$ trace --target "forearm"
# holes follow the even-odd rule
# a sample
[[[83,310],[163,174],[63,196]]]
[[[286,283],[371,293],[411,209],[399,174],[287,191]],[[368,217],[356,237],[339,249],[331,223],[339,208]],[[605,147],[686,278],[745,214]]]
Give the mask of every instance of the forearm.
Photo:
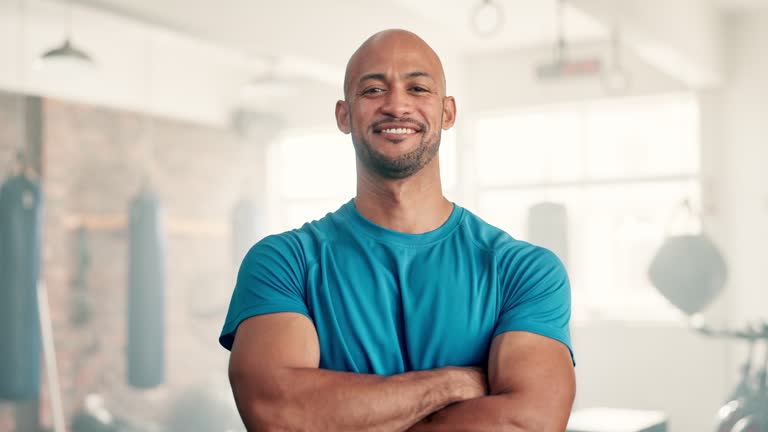
[[[414,425],[408,432],[472,432],[476,431],[489,432],[499,431],[510,432],[561,432],[565,430],[569,409],[562,412],[550,412],[537,404],[529,398],[510,393],[508,394],[494,395],[465,401],[451,405],[437,412]]]
[[[237,385],[244,391],[235,394],[241,414],[248,430],[259,431],[404,431],[429,414],[455,402],[467,399],[468,389],[459,369],[446,368],[429,371],[411,372],[390,377],[340,372],[310,368],[285,368],[270,375],[270,381],[261,385],[258,391],[248,392],[247,385]]]

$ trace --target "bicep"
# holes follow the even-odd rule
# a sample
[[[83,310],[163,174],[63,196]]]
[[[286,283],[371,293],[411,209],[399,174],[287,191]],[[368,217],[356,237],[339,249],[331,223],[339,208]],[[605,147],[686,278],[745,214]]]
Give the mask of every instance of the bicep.
[[[553,421],[558,425],[554,429],[565,428],[575,394],[575,374],[569,349],[566,345],[554,339],[537,334],[523,331],[512,331],[499,334],[493,340],[490,351],[488,367],[488,377],[491,394],[508,396],[517,400],[520,407],[532,413],[537,413],[550,418],[543,421]]]
[[[242,322],[237,330],[231,352],[229,367],[229,375],[235,398],[268,397],[269,391],[277,391],[275,377],[276,373],[285,368],[318,368],[320,356],[318,338],[314,325],[305,315],[288,312],[268,314],[252,317]]]

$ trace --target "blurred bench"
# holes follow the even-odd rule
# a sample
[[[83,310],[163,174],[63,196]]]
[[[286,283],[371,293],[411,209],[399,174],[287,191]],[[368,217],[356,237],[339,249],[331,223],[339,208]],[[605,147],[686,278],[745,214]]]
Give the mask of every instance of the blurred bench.
[[[667,417],[663,412],[657,411],[610,408],[597,407],[577,410],[572,413],[567,426],[567,432],[667,432]]]

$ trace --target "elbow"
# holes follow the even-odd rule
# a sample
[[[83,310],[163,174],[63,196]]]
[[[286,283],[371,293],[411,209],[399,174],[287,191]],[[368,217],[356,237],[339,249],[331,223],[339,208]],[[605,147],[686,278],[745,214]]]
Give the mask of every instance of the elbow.
[[[246,428],[250,432],[284,432],[300,430],[305,430],[300,425],[294,424],[298,417],[290,415],[291,410],[283,405],[277,403],[265,401],[255,401],[240,411],[241,417]]]
[[[554,396],[538,398],[516,394],[509,394],[505,396],[515,401],[505,410],[507,414],[502,417],[503,427],[498,429],[511,432],[562,432],[566,430],[574,397],[563,391],[559,398]]]
[[[296,415],[296,408],[292,406],[291,399],[282,389],[276,388],[269,391],[262,385],[255,384],[248,376],[242,376],[235,370],[230,369],[230,382],[237,408],[244,425],[249,432],[282,432],[298,430],[304,430],[295,422],[300,419]]]
[[[558,421],[554,421],[549,419],[544,419],[539,417],[519,418],[510,419],[499,428],[500,431],[509,432],[562,432],[566,430],[566,425]]]

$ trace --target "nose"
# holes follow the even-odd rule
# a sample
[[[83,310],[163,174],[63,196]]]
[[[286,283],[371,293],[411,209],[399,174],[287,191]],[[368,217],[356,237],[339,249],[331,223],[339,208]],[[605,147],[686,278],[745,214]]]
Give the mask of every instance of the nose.
[[[396,118],[408,117],[413,111],[412,99],[406,90],[397,86],[393,86],[387,93],[384,98],[383,104],[380,109],[383,114]]]

